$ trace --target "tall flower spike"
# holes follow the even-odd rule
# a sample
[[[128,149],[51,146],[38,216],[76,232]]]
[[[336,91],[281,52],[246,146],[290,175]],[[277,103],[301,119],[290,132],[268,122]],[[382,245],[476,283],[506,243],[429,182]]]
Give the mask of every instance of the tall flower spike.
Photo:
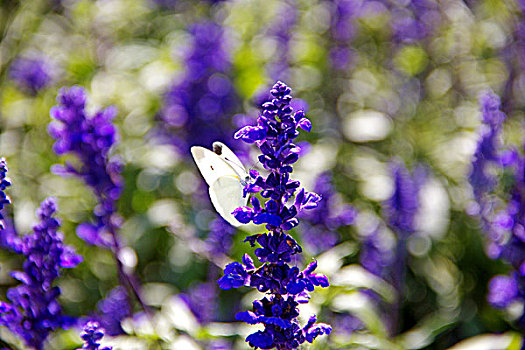
[[[256,171],[250,171],[252,182],[246,185],[245,193],[259,193],[267,201],[261,204],[255,196],[251,200],[252,207],[237,208],[233,213],[240,222],[245,223],[265,224],[269,232],[247,237],[245,241],[253,246],[257,243],[261,246],[255,250],[255,254],[263,265],[256,267],[251,257],[245,253],[242,264],[237,262],[226,265],[224,276],[218,280],[220,288],[227,289],[248,286],[268,294],[264,299],[253,301],[253,311],[238,312],[236,318],[249,324],[264,324],[264,330],[255,332],[247,337],[246,341],[254,348],[287,350],[297,348],[306,341],[312,343],[317,336],[331,333],[331,326],[322,323],[316,324],[316,317],[312,316],[304,327],[300,326],[297,319],[299,315],[298,304],[307,302],[315,286],[328,287],[329,283],[325,275],[314,273],[317,264],[315,260],[302,271],[297,267],[288,265],[292,256],[303,251],[298,243],[285,232],[298,225],[297,214],[303,210],[317,207],[321,197],[315,193],[299,190],[300,182],[289,179],[293,164],[298,160],[299,148],[292,142],[299,134],[299,128],[310,131],[311,124],[302,111],[294,112],[290,106],[291,96],[291,89],[282,82],[277,82],[270,91],[274,99],[264,104],[256,126],[245,126],[234,135],[248,143],[255,143],[263,153],[258,157],[265,169],[270,171],[269,175],[265,178]],[[289,204],[289,200],[294,198],[293,204]]]
[[[0,302],[0,324],[8,328],[14,333],[21,336],[27,346],[38,350],[43,349],[44,342],[49,334],[58,328],[64,328],[70,325],[71,319],[63,315],[57,299],[60,294],[60,289],[52,284],[59,277],[61,268],[72,268],[76,266],[82,261],[82,257],[76,254],[73,248],[63,244],[63,234],[57,231],[60,225],[59,221],[53,217],[57,209],[54,198],[49,198],[42,202],[40,209],[36,212],[40,221],[33,229],[35,233],[21,237],[20,244],[13,249],[26,257],[23,267],[24,271],[11,272],[11,276],[23,284],[8,290],[7,297],[11,303]]]
[[[481,130],[481,137],[473,161],[473,167],[469,179],[473,188],[474,196],[480,209],[479,213],[488,242],[487,252],[490,257],[496,259],[501,259],[509,264],[513,269],[509,276],[497,275],[489,283],[488,301],[496,308],[505,308],[515,302],[525,303],[525,228],[525,157],[514,150],[502,150],[500,139],[501,125],[506,116],[500,109],[500,99],[490,91],[481,97],[480,101],[483,118],[483,126]],[[499,186],[497,175],[504,173],[510,186]],[[525,329],[525,313],[521,312],[516,321],[521,328]]]
[[[4,220],[3,222],[4,217],[1,211],[4,207],[4,205],[11,203],[9,196],[4,192],[7,187],[11,186],[11,183],[9,179],[6,175],[8,171],[7,164],[4,158],[0,158],[0,231],[4,229]]]
[[[225,46],[226,35],[223,27],[210,21],[202,21],[189,26],[189,33],[191,37],[190,46],[184,56],[186,70],[183,78],[172,85],[164,96],[164,105],[159,114],[158,126],[156,130],[156,137],[162,142],[173,145],[183,154],[189,154],[188,150],[190,146],[197,144],[206,145],[216,141],[226,142],[234,129],[228,116],[235,112],[240,103],[232,82],[228,75],[231,68],[231,61]]]
[[[390,164],[390,169],[394,184],[394,190],[392,195],[383,205],[386,218],[389,225],[395,232],[400,239],[406,238],[415,232],[415,217],[419,208],[419,191],[425,180],[426,173],[423,168],[415,168],[412,175],[405,166],[399,161],[395,161]]]
[[[130,301],[132,296],[136,297],[144,310],[148,310],[141,297],[139,283],[131,273],[125,271],[119,258],[122,244],[117,231],[121,220],[117,213],[116,203],[120,196],[124,186],[121,174],[122,170],[121,161],[115,157],[110,157],[110,149],[116,144],[118,137],[117,130],[112,121],[116,114],[116,108],[110,107],[96,112],[93,116],[88,116],[85,109],[86,99],[86,94],[83,88],[76,86],[69,88],[62,88],[57,98],[59,105],[52,108],[50,112],[51,116],[55,121],[51,122],[48,130],[50,134],[56,141],[53,147],[56,154],[72,153],[79,159],[78,167],[68,163],[64,166],[56,165],[51,169],[60,175],[80,177],[91,189],[97,198],[98,204],[94,211],[96,223],[84,222],[77,227],[77,235],[88,243],[108,248],[112,250],[122,284],[128,291]]]
[[[76,86],[69,88],[62,88],[57,98],[59,105],[52,108],[50,112],[51,117],[56,120],[49,124],[49,133],[56,141],[52,149],[59,155],[73,153],[79,160],[79,166],[76,167],[67,162],[65,166],[55,165],[52,169],[55,173],[66,176],[78,176],[91,188],[98,200],[98,205],[95,211],[96,224],[84,223],[77,228],[77,234],[89,243],[108,247],[112,245],[111,230],[115,229],[117,218],[115,217],[116,203],[122,192],[123,184],[121,173],[122,166],[120,160],[114,157],[110,158],[109,151],[116,142],[118,137],[117,130],[111,121],[116,116],[116,108],[110,107],[99,111],[90,117],[85,112],[86,94],[83,88]]]

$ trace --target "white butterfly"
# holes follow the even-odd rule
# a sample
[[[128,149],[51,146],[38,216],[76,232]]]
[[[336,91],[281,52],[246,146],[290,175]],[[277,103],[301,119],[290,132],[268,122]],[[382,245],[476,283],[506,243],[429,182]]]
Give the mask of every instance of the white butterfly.
[[[237,156],[225,145],[220,142],[214,142],[212,146],[213,151],[199,146],[195,146],[191,147],[191,153],[197,166],[209,187],[209,193],[211,201],[218,213],[233,226],[237,227],[242,224],[231,214],[235,208],[247,205],[248,200],[248,196],[243,197],[243,189],[249,180],[249,176],[244,166]]]

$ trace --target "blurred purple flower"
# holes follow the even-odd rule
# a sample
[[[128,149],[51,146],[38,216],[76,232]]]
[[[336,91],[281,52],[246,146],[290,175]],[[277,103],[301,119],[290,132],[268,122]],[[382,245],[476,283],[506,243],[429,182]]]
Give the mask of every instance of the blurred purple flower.
[[[300,326],[297,319],[299,315],[298,303],[308,303],[309,293],[313,291],[315,286],[328,287],[328,280],[325,275],[314,273],[318,263],[314,260],[303,270],[288,265],[293,255],[300,253],[302,249],[294,239],[284,232],[298,225],[297,214],[303,210],[317,207],[321,197],[315,193],[298,190],[300,182],[289,179],[293,164],[299,159],[300,148],[292,142],[299,134],[298,128],[310,130],[311,124],[302,111],[293,112],[291,105],[291,89],[282,82],[277,82],[270,91],[273,97],[271,101],[264,103],[262,111],[257,121],[257,126],[246,126],[235,133],[235,138],[257,145],[262,153],[259,157],[259,161],[270,174],[265,178],[254,170],[250,170],[250,177],[254,180],[245,186],[245,193],[259,193],[267,201],[261,204],[256,196],[251,198],[252,207],[239,207],[234,212],[234,216],[242,223],[265,224],[269,232],[250,236],[244,240],[254,246],[256,242],[262,247],[255,249],[255,254],[263,264],[259,267],[255,266],[251,257],[246,253],[243,258],[243,263],[234,262],[227,265],[224,271],[225,275],[218,280],[219,288],[226,289],[248,286],[270,295],[260,300],[253,301],[253,311],[238,312],[236,318],[249,324],[264,324],[264,330],[253,333],[245,339],[251,347],[266,349],[296,349],[306,341],[312,343],[317,336],[331,333],[331,327],[321,323],[316,324],[316,317],[312,316],[304,327]],[[288,204],[288,200],[295,197],[293,204]]]
[[[384,229],[379,223],[368,231],[362,240],[361,252],[359,258],[360,264],[368,271],[382,278],[387,278],[390,272],[389,269],[393,264],[395,257],[395,251],[384,237]]]
[[[1,302],[0,324],[8,328],[23,339],[26,345],[37,350],[43,349],[45,339],[52,332],[58,328],[66,328],[72,323],[72,319],[63,315],[60,305],[57,299],[60,294],[60,289],[52,284],[59,277],[61,268],[72,268],[76,266],[82,261],[82,257],[76,254],[73,247],[63,245],[63,234],[57,231],[60,225],[59,220],[53,217],[57,209],[54,198],[48,198],[41,203],[40,208],[37,212],[40,222],[33,227],[34,234],[22,236],[18,245],[11,248],[26,257],[23,267],[24,271],[11,272],[11,276],[23,284],[8,290],[7,297],[11,303]]]
[[[121,321],[132,315],[130,303],[128,296],[123,286],[117,286],[110,291],[105,299],[101,300],[97,305],[98,313],[95,318],[105,330],[108,335],[113,336],[124,334],[124,331],[121,326]]]
[[[50,114],[54,121],[49,124],[49,134],[56,139],[53,149],[58,155],[73,153],[79,160],[79,164],[75,166],[66,161],[66,166],[56,165],[51,169],[56,173],[65,176],[75,176],[80,178],[91,188],[98,200],[98,204],[95,209],[96,223],[84,223],[78,226],[77,234],[89,243],[104,246],[111,246],[113,243],[110,235],[117,225],[116,210],[116,202],[120,197],[123,187],[123,181],[121,176],[122,164],[118,158],[109,156],[111,147],[118,141],[118,131],[111,121],[116,115],[116,108],[110,107],[99,111],[90,117],[85,112],[86,94],[83,88],[76,86],[69,88],[62,88],[57,98],[59,104],[51,109]]]
[[[189,288],[188,292],[180,295],[182,299],[190,309],[200,323],[205,324],[215,320],[217,309],[217,289],[216,284],[209,282],[203,282]]]
[[[301,227],[302,240],[309,250],[315,254],[318,254],[336,245],[340,240],[340,234],[336,231],[341,227],[353,224],[357,215],[357,211],[353,206],[343,203],[338,193],[336,193],[331,183],[332,174],[327,172],[320,175],[316,181],[313,192],[321,194],[322,198],[315,211],[304,211],[300,216],[304,221]]]
[[[112,350],[112,347],[100,347],[99,341],[103,338],[104,334],[104,330],[97,322],[93,321],[89,321],[85,325],[81,334],[81,337],[84,342],[82,348],[76,350],[83,350],[81,349],[90,350]]]
[[[218,217],[212,221],[209,226],[210,230],[206,241],[209,245],[210,253],[217,255],[222,254],[228,255],[233,244],[233,237],[236,231],[237,230],[233,227],[221,217]]]
[[[158,125],[155,136],[162,142],[172,144],[179,149],[181,153],[189,156],[188,148],[192,145],[208,145],[216,141],[225,142],[230,139],[234,129],[229,116],[235,112],[240,103],[234,87],[228,75],[232,65],[225,44],[225,32],[221,26],[212,22],[203,22],[190,25],[189,32],[191,36],[191,45],[185,56],[185,63],[186,69],[184,77],[179,81],[172,85],[164,97],[164,105],[159,114]]]
[[[384,214],[390,227],[394,230],[399,238],[406,238],[415,232],[415,217],[419,208],[419,192],[420,188],[424,183],[426,176],[425,170],[421,168],[416,168],[412,175],[402,163],[398,161],[391,162],[390,169],[394,184],[394,190],[392,196],[383,204],[384,210]]]
[[[10,78],[16,83],[19,88],[32,95],[36,95],[41,90],[49,86],[52,80],[52,66],[44,56],[38,58],[20,57],[13,62],[10,69]]]
[[[504,308],[517,299],[523,303],[525,299],[524,289],[525,263],[525,157],[514,150],[503,150],[500,141],[502,124],[506,115],[500,111],[500,99],[491,92],[487,92],[480,99],[481,108],[483,115],[483,125],[481,129],[481,136],[473,161],[473,167],[469,180],[473,188],[474,196],[480,209],[480,216],[486,236],[489,256],[494,259],[501,259],[511,265],[514,271],[508,276],[498,275],[490,281],[488,300],[495,308]],[[522,312],[517,324],[525,328],[525,313]]]
[[[511,276],[498,275],[492,278],[489,284],[489,294],[487,298],[490,304],[497,308],[504,308],[509,305],[512,301],[516,300],[520,293],[518,287],[518,282],[515,275]]]
[[[502,160],[509,165],[517,161],[517,155],[511,158],[509,153],[502,152],[501,131],[502,124],[506,117],[504,113],[500,110],[501,105],[499,97],[491,91],[487,91],[480,95],[479,101],[482,114],[482,124],[480,128],[480,137],[474,154],[471,168],[468,179],[473,189],[474,197],[480,208],[481,219],[487,224],[490,219],[485,217],[486,213],[491,211],[490,209],[491,205],[489,195],[495,188],[497,184],[497,179],[494,173],[494,169],[503,168]],[[512,158],[516,158],[513,162]]]

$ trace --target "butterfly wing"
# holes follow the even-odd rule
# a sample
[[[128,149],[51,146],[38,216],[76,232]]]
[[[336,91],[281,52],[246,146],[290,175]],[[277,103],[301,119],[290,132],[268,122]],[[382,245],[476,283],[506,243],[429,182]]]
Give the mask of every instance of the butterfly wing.
[[[217,141],[212,144],[213,152],[223,159],[227,161],[227,162],[236,172],[239,177],[244,180],[248,175],[245,168],[243,164],[240,160],[231,149],[227,147],[224,143]]]
[[[196,164],[203,177],[208,185],[208,186],[212,186],[217,180],[219,178],[223,176],[237,176],[237,173],[225,160],[215,153],[205,148],[198,146],[193,146],[190,150]]]
[[[242,224],[231,214],[237,207],[246,206],[248,199],[243,197],[243,187],[237,176],[221,176],[210,186],[209,193],[212,203],[218,213],[233,226],[237,227]]]

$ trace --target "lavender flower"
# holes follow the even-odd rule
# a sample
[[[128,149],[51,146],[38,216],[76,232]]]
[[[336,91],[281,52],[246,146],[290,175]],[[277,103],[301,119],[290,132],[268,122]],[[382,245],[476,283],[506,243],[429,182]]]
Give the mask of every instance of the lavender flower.
[[[501,125],[506,115],[500,111],[500,99],[489,91],[480,99],[483,118],[483,126],[481,132],[481,137],[473,161],[473,167],[469,180],[473,188],[474,196],[480,209],[480,215],[488,242],[488,255],[494,259],[501,259],[509,264],[515,270],[508,276],[496,276],[490,281],[488,300],[495,308],[504,308],[516,301],[524,302],[525,247],[525,157],[512,150],[501,150],[500,139]],[[499,186],[497,174],[504,174],[507,179],[504,186]],[[518,320],[519,327],[525,327],[525,315],[523,311]]]
[[[365,235],[360,256],[360,262],[365,269],[387,281],[398,291],[398,295],[402,295],[405,282],[406,267],[409,259],[406,246],[407,240],[416,230],[415,217],[419,208],[419,191],[426,178],[426,173],[423,168],[416,168],[412,175],[400,161],[392,161],[390,168],[394,185],[394,189],[391,197],[383,203],[383,211],[386,223],[393,233],[392,237],[387,238],[384,224],[378,222],[375,226],[370,227],[370,231]],[[401,301],[399,297],[396,302],[388,307],[390,311],[384,316],[393,336],[398,330],[398,318]],[[366,291],[368,295],[375,299],[379,299],[375,293]]]
[[[370,272],[389,281],[397,288],[401,288],[403,272],[398,269],[404,269],[406,262],[406,239],[415,232],[415,216],[419,208],[419,191],[426,177],[425,171],[421,168],[416,168],[412,176],[404,165],[398,161],[393,161],[390,167],[391,174],[394,184],[394,189],[391,197],[383,203],[384,213],[387,225],[394,232],[397,243],[397,248],[393,250],[391,246],[385,243],[384,228],[380,223],[372,227],[364,239],[360,259],[362,265]]]
[[[505,118],[505,114],[500,109],[500,101],[499,97],[489,90],[481,95],[479,100],[481,107],[483,122],[480,132],[481,136],[474,154],[472,166],[468,179],[473,188],[475,199],[480,203],[484,203],[484,195],[493,190],[496,184],[496,178],[491,172],[491,167],[498,167],[500,163],[499,149],[501,148],[501,126]]]
[[[259,157],[259,162],[271,173],[265,178],[254,170],[249,171],[253,181],[245,186],[244,193],[259,193],[268,200],[262,205],[255,196],[250,201],[253,207],[242,207],[234,210],[234,216],[242,223],[265,224],[269,232],[247,237],[245,241],[254,246],[256,242],[262,247],[255,249],[255,254],[263,264],[257,268],[249,255],[245,253],[242,264],[237,262],[226,265],[225,275],[218,280],[221,289],[227,289],[248,286],[270,295],[253,303],[253,310],[237,313],[236,318],[249,324],[263,324],[265,328],[248,336],[246,340],[252,347],[266,349],[295,349],[306,341],[311,343],[319,335],[331,333],[331,326],[320,323],[315,325],[316,319],[314,315],[303,328],[297,322],[299,303],[306,303],[315,286],[327,287],[329,284],[326,276],[312,272],[317,268],[317,262],[313,261],[303,270],[288,265],[293,255],[300,253],[302,249],[294,239],[285,232],[300,224],[296,216],[301,210],[316,208],[321,196],[301,189],[297,194],[300,182],[289,179],[293,164],[298,160],[299,147],[291,142],[299,135],[298,127],[310,132],[311,124],[302,111],[294,112],[290,106],[291,96],[291,89],[282,82],[277,82],[271,90],[273,100],[264,104],[263,109],[256,126],[246,126],[238,131],[234,136],[248,143],[256,143],[262,153]],[[295,196],[294,205],[287,205],[288,199]]]
[[[72,268],[76,266],[82,261],[82,257],[76,254],[73,248],[63,244],[63,235],[58,230],[60,222],[53,216],[57,210],[54,198],[49,198],[42,202],[40,209],[36,212],[40,221],[33,229],[35,233],[21,237],[18,245],[12,247],[16,252],[25,256],[26,260],[23,265],[24,271],[11,272],[11,276],[20,281],[21,285],[11,289],[6,293],[10,303],[0,302],[0,324],[9,328],[12,332],[21,336],[27,346],[34,349],[43,349],[44,341],[51,332],[58,328],[70,326],[71,320],[63,315],[57,299],[60,294],[60,289],[52,284],[59,277],[61,268]]]
[[[184,154],[188,154],[187,149],[194,144],[210,144],[215,141],[226,141],[231,135],[233,128],[228,118],[237,108],[239,100],[232,83],[227,74],[231,67],[231,63],[225,47],[225,34],[222,27],[212,22],[201,22],[192,25],[189,29],[192,39],[191,46],[185,56],[186,71],[183,79],[172,86],[164,97],[164,106],[160,113],[157,132],[157,136],[163,142],[172,144]]]
[[[301,231],[303,236],[303,241],[311,252],[318,254],[336,245],[340,240],[340,236],[337,230],[341,227],[353,224],[357,215],[356,209],[350,205],[342,203],[341,199],[335,191],[331,183],[331,174],[327,172],[320,175],[316,181],[313,192],[321,194],[323,199],[319,204],[315,211],[304,211],[300,217],[306,219]]]
[[[117,286],[109,292],[107,297],[96,305],[99,313],[96,317],[97,320],[108,335],[113,336],[119,335],[125,333],[121,326],[121,321],[132,315],[132,312],[129,300],[125,289],[121,286]]]
[[[81,332],[81,337],[84,342],[82,348],[76,350],[88,349],[86,350],[112,350],[112,347],[100,347],[99,341],[103,338],[104,334],[104,330],[97,322],[93,321],[89,321],[84,327],[82,334]]]
[[[9,179],[6,174],[8,170],[6,162],[4,158],[0,158],[0,231],[5,229],[4,221],[4,217],[1,212],[5,205],[11,203],[9,196],[4,192],[7,187],[11,186],[11,183]]]
[[[62,88],[57,98],[59,105],[52,108],[50,112],[51,117],[55,119],[49,126],[49,134],[57,140],[53,147],[55,153],[60,154],[71,153],[77,156],[80,162],[77,167],[67,162],[65,166],[56,165],[51,169],[58,174],[80,177],[93,191],[99,203],[95,211],[96,223],[82,223],[77,229],[77,234],[89,243],[104,246],[111,246],[111,231],[115,228],[117,219],[115,215],[116,209],[116,202],[122,193],[123,183],[121,176],[122,166],[120,160],[114,157],[110,159],[109,152],[111,147],[116,143],[118,136],[117,131],[111,120],[116,116],[116,109],[111,107],[98,111],[92,116],[88,116],[85,110],[86,94],[83,88],[75,86],[70,88]]]
[[[124,184],[121,176],[122,164],[118,158],[109,156],[110,149],[116,142],[118,137],[117,130],[112,121],[116,114],[116,108],[110,107],[99,111],[89,117],[85,112],[86,95],[83,88],[75,86],[70,88],[62,88],[57,98],[59,105],[52,108],[50,114],[55,120],[49,124],[49,134],[57,140],[52,148],[58,154],[73,153],[78,159],[80,164],[76,167],[69,163],[64,166],[54,165],[53,171],[61,175],[78,176],[91,188],[97,199],[98,204],[94,211],[96,222],[92,223],[87,222],[80,224],[77,228],[77,235],[89,243],[111,249],[118,269],[120,280],[129,293],[134,295],[144,310],[149,312],[141,297],[139,283],[133,275],[125,271],[119,258],[121,249],[121,244],[117,231],[120,225],[120,218],[116,212],[116,202],[120,197]]]
[[[418,197],[420,188],[423,183],[426,176],[425,171],[421,168],[415,168],[413,177],[403,164],[395,160],[391,165],[391,172],[394,184],[394,190],[392,195],[384,204],[385,215],[389,225],[396,233],[400,239],[404,239],[415,232],[415,217],[419,208],[419,201]]]
[[[50,85],[52,78],[52,67],[46,60],[44,57],[38,58],[27,58],[21,57],[14,61],[11,66],[10,73],[10,77],[16,83],[19,88],[32,95],[36,95],[41,90]]]

